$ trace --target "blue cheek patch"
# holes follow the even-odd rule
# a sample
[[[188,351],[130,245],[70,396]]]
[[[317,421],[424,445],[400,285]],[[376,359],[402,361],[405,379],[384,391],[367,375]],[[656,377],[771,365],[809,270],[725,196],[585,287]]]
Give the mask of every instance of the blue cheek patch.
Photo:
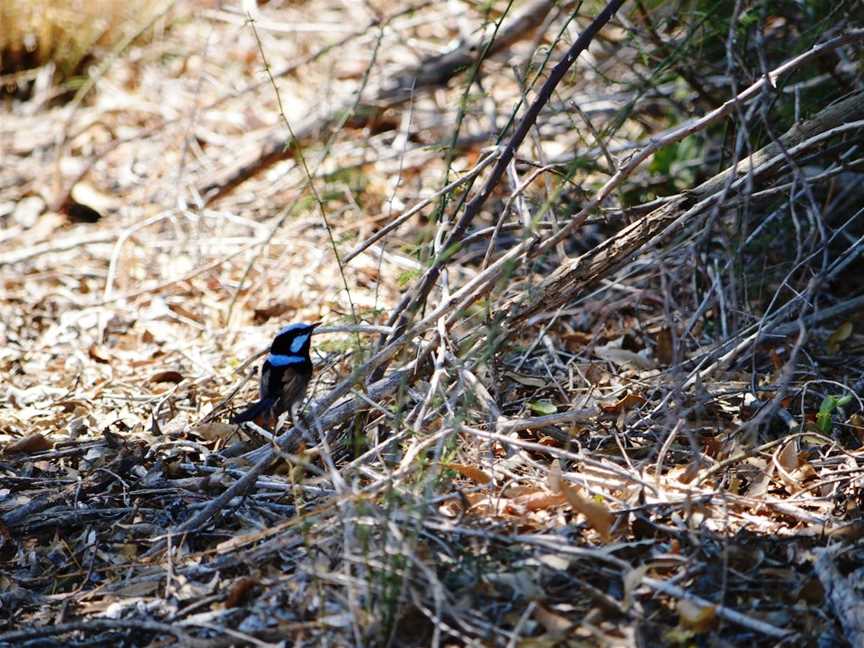
[[[268,357],[270,364],[277,367],[282,366],[286,366],[299,364],[303,364],[305,360],[302,356],[286,355],[276,355],[270,354]]]
[[[295,353],[299,353],[310,337],[308,333],[296,337],[292,340],[290,348],[291,352]]]

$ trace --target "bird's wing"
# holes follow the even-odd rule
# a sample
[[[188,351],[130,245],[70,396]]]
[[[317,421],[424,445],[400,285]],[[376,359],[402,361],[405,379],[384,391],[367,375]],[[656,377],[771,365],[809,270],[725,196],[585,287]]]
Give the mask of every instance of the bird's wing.
[[[301,373],[293,370],[286,370],[281,377],[282,385],[281,395],[278,408],[280,413],[290,410],[295,403],[299,405],[299,401],[304,396],[309,377]]]
[[[261,399],[277,395],[277,390],[272,387],[276,387],[270,384],[272,377],[272,366],[269,360],[265,360],[262,366],[261,373],[259,390]]]

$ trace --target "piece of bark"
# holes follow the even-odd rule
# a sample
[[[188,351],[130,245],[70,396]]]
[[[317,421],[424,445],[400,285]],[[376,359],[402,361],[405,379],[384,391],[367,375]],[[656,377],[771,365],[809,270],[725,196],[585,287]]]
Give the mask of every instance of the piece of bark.
[[[861,592],[848,578],[843,576],[837,568],[834,562],[834,551],[830,548],[815,550],[818,556],[814,566],[817,575],[825,591],[826,598],[830,603],[844,630],[847,639],[852,646],[864,646],[864,599]],[[860,573],[860,569],[854,573]]]

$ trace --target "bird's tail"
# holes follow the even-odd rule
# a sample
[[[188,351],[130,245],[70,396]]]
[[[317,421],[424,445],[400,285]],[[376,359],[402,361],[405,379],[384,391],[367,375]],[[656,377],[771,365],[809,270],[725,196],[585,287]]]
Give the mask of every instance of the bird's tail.
[[[266,398],[258,401],[250,406],[242,412],[234,416],[231,420],[232,425],[253,420],[259,416],[268,412],[272,409],[276,402],[277,398]]]

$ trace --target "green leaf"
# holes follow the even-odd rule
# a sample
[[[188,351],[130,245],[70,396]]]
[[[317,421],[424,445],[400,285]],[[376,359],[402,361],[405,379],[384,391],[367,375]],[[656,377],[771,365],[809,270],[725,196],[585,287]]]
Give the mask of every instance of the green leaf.
[[[547,401],[533,401],[528,403],[529,409],[533,412],[540,415],[550,415],[557,412],[557,408],[554,404]]]
[[[827,434],[831,432],[832,427],[831,416],[821,411],[816,414],[816,420],[817,426],[820,432]]]
[[[678,157],[678,143],[673,143],[658,150],[654,155],[652,160],[649,165],[649,168],[652,172],[665,175],[669,173],[671,169],[672,163],[676,161]]]
[[[404,288],[422,274],[419,269],[409,269],[400,273],[397,277],[397,282],[400,288]]]
[[[852,395],[847,394],[845,395],[828,395],[824,397],[816,416],[816,420],[818,429],[825,434],[830,433],[832,426],[832,422],[831,418],[835,409],[846,405],[852,401]]]
[[[829,395],[824,397],[819,409],[819,414],[826,414],[830,415],[836,406],[836,397]]]

